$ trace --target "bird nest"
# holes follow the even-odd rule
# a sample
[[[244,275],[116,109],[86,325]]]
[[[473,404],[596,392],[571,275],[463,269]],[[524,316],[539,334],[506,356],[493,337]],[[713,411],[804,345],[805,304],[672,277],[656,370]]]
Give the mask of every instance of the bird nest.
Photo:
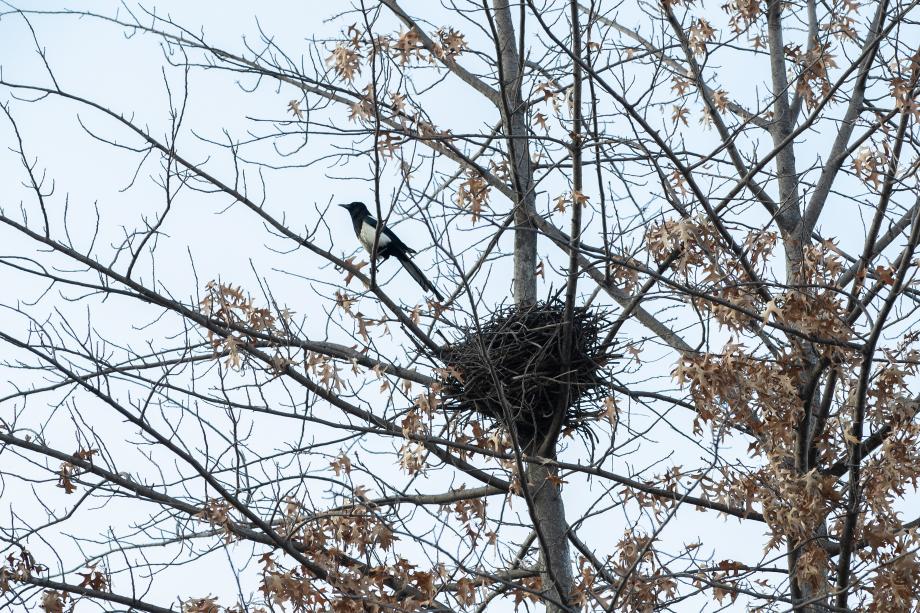
[[[538,303],[527,308],[507,306],[497,310],[487,322],[464,329],[459,341],[450,346],[445,355],[448,365],[443,398],[445,408],[468,420],[477,414],[516,433],[524,445],[537,441],[566,429],[589,433],[588,423],[598,417],[601,398],[609,392],[603,369],[612,357],[601,344],[610,324],[601,312],[583,307],[574,308],[571,322],[566,321],[563,303],[557,300]]]

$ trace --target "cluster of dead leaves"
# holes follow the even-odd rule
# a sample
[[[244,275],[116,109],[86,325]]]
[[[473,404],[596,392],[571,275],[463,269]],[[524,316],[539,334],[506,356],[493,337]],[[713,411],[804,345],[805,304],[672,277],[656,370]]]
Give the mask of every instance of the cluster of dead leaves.
[[[79,474],[80,469],[70,462],[63,462],[60,467],[58,473],[58,480],[57,487],[64,489],[66,494],[72,494],[77,488],[72,479]],[[88,462],[92,462],[92,458],[99,451],[94,449],[84,450],[80,449],[72,455],[74,458]]]
[[[651,226],[646,234],[647,250],[657,264],[670,261],[670,268],[705,291],[706,296],[693,297],[694,306],[712,314],[719,324],[733,331],[756,328],[758,313],[763,323],[776,322],[784,324],[801,333],[841,342],[851,339],[852,332],[844,313],[845,306],[834,286],[843,266],[833,241],[806,246],[801,274],[816,286],[824,285],[827,289],[791,290],[765,304],[764,299],[756,290],[743,263],[730,252],[715,226],[703,216],[666,220]],[[743,255],[754,271],[759,274],[766,269],[777,240],[776,233],[756,230],[749,232],[743,242]],[[829,355],[840,350],[838,346],[830,344],[825,348]]]
[[[10,590],[10,583],[26,581],[37,573],[43,573],[47,571],[47,567],[37,563],[35,559],[29,551],[23,548],[18,555],[11,553],[6,557],[6,563],[0,569],[0,595]]]
[[[353,310],[359,298],[344,291],[337,290],[335,294],[336,306],[355,320],[358,334],[366,344],[370,342],[370,329],[380,326],[381,334],[386,335],[392,334],[385,319],[375,319],[366,317],[361,311]],[[345,260],[353,269],[347,272],[345,282],[347,286],[355,277],[353,270],[358,271],[369,263],[365,261],[357,261],[353,256]]]
[[[182,613],[222,613],[232,613],[232,610],[220,606],[216,597],[206,596],[208,597],[194,598],[190,599],[183,603],[182,609]]]
[[[764,0],[732,0],[722,5],[722,9],[729,15],[729,28],[736,34],[746,31],[763,13],[766,3]]]
[[[755,474],[761,485],[757,500],[762,506],[764,516],[771,529],[771,539],[768,544],[768,548],[778,547],[785,539],[798,544],[804,544],[811,540],[828,515],[843,498],[836,487],[837,478],[832,475],[821,474],[816,468],[804,474],[798,474],[783,453],[770,454],[769,464]]]
[[[759,504],[770,528],[771,538],[767,548],[777,547],[787,541],[802,547],[802,558],[796,563],[799,581],[823,590],[828,561],[825,550],[813,541],[814,533],[842,500],[835,475],[823,474],[816,469],[802,475],[795,471],[796,433],[803,411],[796,389],[800,361],[789,355],[774,361],[754,358],[742,345],[729,343],[721,354],[684,355],[673,373],[678,383],[689,389],[698,413],[697,422],[709,423],[722,437],[729,429],[741,427],[754,437],[748,450],[764,459],[763,467],[750,473],[703,483],[703,489],[711,499],[751,510],[755,503]]]
[[[839,40],[856,41],[858,37],[855,27],[857,22],[853,15],[858,9],[859,5],[857,0],[844,0],[845,11],[836,10],[830,12],[827,16],[827,21],[821,24],[820,29]]]
[[[465,179],[459,185],[456,194],[455,201],[460,208],[469,210],[471,214],[472,222],[475,223],[480,219],[484,208],[488,205],[491,191],[491,187],[481,174],[473,169],[468,169]]]
[[[356,77],[360,75],[361,71],[361,53],[352,45],[348,43],[340,43],[335,47],[330,55],[326,59],[327,65],[332,68],[337,77],[349,83],[353,82]]]
[[[907,79],[899,76],[892,79],[890,85],[891,95],[895,103],[895,108],[902,112],[913,116],[914,121],[920,120],[920,108],[915,91],[917,83],[917,78],[920,73],[920,51],[911,58],[911,64],[910,69],[912,73],[911,78]]]
[[[201,300],[200,307],[203,313],[220,324],[223,329],[219,333],[209,327],[207,334],[211,345],[217,355],[226,354],[225,365],[235,369],[242,369],[246,357],[245,346],[259,342],[266,342],[264,337],[278,331],[279,321],[286,321],[291,315],[290,311],[283,309],[278,319],[269,309],[255,306],[250,298],[240,288],[211,281],[207,286],[207,295]],[[302,367],[307,375],[315,377],[325,389],[341,390],[344,384],[337,361],[329,356],[315,352],[304,352],[303,356],[296,359],[289,354],[276,350],[267,369],[275,376],[285,373],[292,367]],[[357,298],[339,290],[336,294],[336,304],[356,321],[358,334],[368,343],[370,338],[369,328],[382,324],[384,334],[389,334],[386,323],[364,317],[362,313],[352,310]],[[68,488],[72,467],[65,465],[60,474],[62,487]],[[360,269],[367,262],[355,262],[351,258],[348,262]],[[346,284],[354,275],[349,273]]]
[[[796,81],[796,93],[802,97],[808,109],[813,109],[829,94],[832,86],[830,81],[829,70],[837,67],[834,57],[830,52],[831,42],[824,43],[815,40],[805,52],[797,45],[787,45],[784,50],[786,57],[792,61],[799,69],[799,75]]]
[[[451,27],[447,28],[442,27],[434,31],[438,41],[433,50],[436,57],[440,59],[448,59],[452,60],[458,57],[469,48],[468,44],[463,34]]]
[[[587,559],[582,556],[578,556],[577,563],[578,573],[575,577],[576,581],[569,596],[570,603],[575,606],[587,608],[591,602],[598,598],[600,594],[605,588],[602,581],[600,581],[596,569]]]
[[[450,505],[446,504],[439,507],[442,513],[452,513],[456,521],[463,526],[474,548],[477,546],[480,538],[485,537],[487,544],[494,545],[498,536],[496,532],[488,529],[487,516],[487,498],[469,498],[457,501]],[[466,489],[463,484],[460,489]]]
[[[109,590],[110,580],[107,573],[97,569],[97,564],[93,563],[88,565],[85,572],[77,573],[83,578],[78,586],[88,588],[96,591],[103,592]]]
[[[37,573],[44,573],[48,571],[47,567],[36,562],[34,557],[25,549],[21,549],[18,556],[9,553],[6,559],[6,564],[0,567],[0,595],[11,590],[10,582],[26,582]],[[77,601],[70,594],[64,591],[56,590],[45,590],[42,594],[38,605],[46,613],[64,613],[73,611]],[[105,573],[96,569],[96,564],[91,564],[87,567],[86,572],[76,573],[84,578],[80,583],[80,587],[102,592],[109,592],[109,576]]]
[[[196,517],[218,528],[222,531],[227,542],[232,542],[236,537],[234,529],[234,522],[230,515],[231,507],[227,501],[220,499],[210,499],[205,504]]]
[[[418,440],[430,433],[430,424],[437,409],[441,404],[441,386],[437,383],[416,396],[414,404],[406,413],[401,424],[402,433],[405,439],[400,449],[399,461],[400,467],[410,475],[423,473],[427,465],[428,449]]]
[[[716,31],[706,19],[702,18],[698,18],[692,22],[691,26],[687,32],[687,39],[691,50],[695,55],[702,56],[706,54],[707,48],[707,43],[711,42],[715,37]]]
[[[278,320],[268,308],[255,306],[251,298],[244,293],[242,288],[210,280],[206,286],[205,296],[200,300],[199,307],[202,313],[222,328],[219,333],[209,326],[207,336],[215,355],[226,354],[225,366],[235,369],[242,369],[245,353],[240,347],[256,342],[259,335],[275,331]],[[285,309],[279,314],[282,320],[288,319],[291,313]]]
[[[703,216],[693,218],[687,217],[676,219],[669,219],[651,225],[646,233],[645,242],[649,253],[656,263],[661,264],[670,259],[676,253],[678,257],[671,262],[670,268],[685,277],[700,269],[704,270],[708,278],[715,280],[721,279],[725,274],[716,266],[724,249],[722,241],[715,226]]]
[[[374,37],[370,44],[363,39],[355,24],[347,29],[346,38],[338,43],[326,59],[326,63],[333,71],[336,77],[350,84],[361,74],[363,61],[373,53],[388,54],[404,66],[414,61],[430,63],[434,62],[435,58],[446,61],[453,61],[470,48],[464,34],[451,27],[438,28],[433,34],[433,40],[429,49],[419,32],[413,28],[401,30],[395,36],[379,35]],[[368,51],[364,52],[366,46]]]
[[[351,560],[383,555],[393,550],[397,537],[382,516],[375,512],[371,505],[365,504],[367,498],[362,495],[357,498],[358,503],[323,512],[311,512],[299,502],[289,498],[281,505],[286,532],[290,540],[308,552],[313,561],[337,575],[346,571],[352,564]],[[280,568],[269,552],[261,557],[263,565],[263,592],[273,596],[276,604],[290,603],[300,606],[304,597],[312,605],[320,605],[326,602],[324,587],[316,589],[312,599],[305,596],[315,586],[313,582],[316,578],[303,569],[285,570]],[[335,460],[341,471],[351,470],[351,463],[346,456],[341,456]],[[295,596],[299,591],[289,589],[299,582],[300,597]]]
[[[853,336],[853,331],[846,319],[845,303],[840,299],[840,294],[832,289],[816,289],[808,292],[797,290],[785,292],[782,297],[770,301],[765,307],[763,314],[764,322],[773,321],[784,323],[798,332],[825,339],[841,342],[847,341]],[[835,355],[846,349],[829,343],[825,351],[828,356]]]
[[[654,538],[643,534],[639,531],[630,529],[625,531],[623,537],[617,542],[616,555],[610,562],[612,575],[626,578],[623,584],[616,587],[620,593],[617,603],[617,610],[638,613],[659,609],[659,605],[675,596],[677,589],[677,582],[670,571],[660,563],[653,546]]]
[[[290,605],[295,611],[314,612],[330,611],[330,599],[327,588],[299,569],[287,570],[276,568],[270,554],[265,554],[262,558],[264,568],[260,585],[260,590],[266,600],[270,600],[276,607]]]
[[[847,463],[854,400],[863,356],[854,351],[839,351],[827,362],[839,372],[843,396],[834,401],[837,408],[814,443],[818,449],[815,467],[803,474],[796,469],[797,431],[804,409],[798,390],[803,362],[796,349],[772,359],[755,358],[741,344],[728,343],[721,353],[684,354],[673,373],[679,384],[689,390],[698,414],[695,430],[705,422],[721,435],[731,428],[742,428],[753,437],[748,450],[765,462],[760,468],[740,474],[724,473],[721,478],[704,480],[702,488],[707,498],[751,510],[758,503],[771,530],[770,549],[789,542],[801,552],[795,568],[799,582],[818,591],[832,588],[826,585],[830,563],[827,552],[813,537],[827,524],[831,534],[841,534],[845,518],[845,485],[829,467]],[[896,350],[884,352],[889,361],[879,360],[870,377],[867,420],[871,431],[891,430],[879,448],[864,462],[861,481],[863,506],[856,528],[856,541],[864,544],[854,554],[864,563],[880,569],[869,590],[894,608],[876,610],[907,610],[912,593],[905,587],[920,569],[909,554],[896,570],[888,567],[897,550],[903,555],[920,545],[915,532],[904,533],[895,504],[920,483],[920,426],[913,422],[920,409],[909,393],[909,383],[918,372],[918,333],[901,340]],[[840,325],[842,310],[836,298],[789,291],[773,315],[815,333],[844,336],[852,332]]]
[[[632,293],[638,286],[640,278],[640,272],[644,267],[641,262],[632,256],[626,253],[621,253],[611,258],[608,263],[607,272],[609,278],[611,282],[628,292]]]
[[[888,168],[891,153],[887,141],[882,144],[882,150],[871,146],[863,146],[856,153],[852,162],[852,167],[857,177],[860,178],[868,186],[871,182],[872,189],[878,192],[880,190]]]
[[[542,102],[546,103],[550,103],[554,113],[558,115],[561,110],[561,104],[565,98],[561,91],[560,85],[554,80],[540,82],[535,85],[535,93],[542,94],[543,98]],[[542,126],[545,128],[545,119]]]
[[[755,230],[748,233],[744,240],[744,250],[747,257],[754,268],[760,270],[764,269],[768,259],[777,244],[778,234],[775,232],[763,230]]]
[[[427,460],[428,452],[424,445],[417,441],[404,441],[400,449],[399,456],[399,464],[402,470],[411,475],[415,475],[424,472],[427,465]]]
[[[11,589],[11,582],[26,582],[37,573],[47,573],[47,567],[37,563],[32,555],[27,550],[22,549],[18,556],[11,554],[7,556],[5,565],[0,568],[0,595]],[[64,613],[66,604],[70,601],[71,605],[67,610],[72,611],[75,604],[72,596],[67,592],[55,590],[45,590],[42,594],[39,607],[47,613]],[[109,592],[110,578],[106,573],[97,569],[97,564],[88,564],[86,571],[77,574],[82,577],[79,587],[102,592]]]
[[[584,207],[591,197],[577,190],[572,190],[572,191],[561,194],[554,201],[554,205],[553,210],[557,212],[564,213],[566,212],[568,206]]]
[[[392,42],[390,46],[396,57],[402,66],[408,63],[412,60],[425,61],[431,62],[431,57],[427,53],[417,30],[413,29],[404,31],[400,30],[399,34]]]
[[[423,610],[431,604],[438,591],[438,579],[442,573],[436,571],[422,571],[401,557],[386,565],[364,565],[343,558],[340,551],[331,548],[311,551],[311,560],[329,569],[325,578],[316,577],[304,568],[285,569],[278,564],[269,552],[260,557],[263,567],[260,592],[277,607],[291,606],[295,611],[315,613],[326,612],[346,613],[381,612],[397,609],[403,611]],[[472,593],[472,582],[467,580],[462,587],[462,593]]]
[[[872,600],[867,609],[868,613],[885,613],[895,611],[907,611],[912,609],[916,603],[915,594],[916,588],[920,583],[920,560],[917,555],[917,539],[901,536],[890,552],[885,552],[879,559],[878,569],[873,578],[871,590]]]
[[[73,602],[72,596],[65,592],[54,590],[47,590],[43,592],[40,603],[40,607],[47,613],[65,613],[65,604],[69,601]]]
[[[362,94],[355,102],[351,103],[348,117],[350,121],[359,122],[373,120],[375,113],[374,87],[372,83],[363,88]]]
[[[315,352],[308,352],[303,363],[305,371],[319,381],[324,388],[331,390],[341,390],[344,386],[344,382],[340,374],[340,369],[335,360],[326,355]]]

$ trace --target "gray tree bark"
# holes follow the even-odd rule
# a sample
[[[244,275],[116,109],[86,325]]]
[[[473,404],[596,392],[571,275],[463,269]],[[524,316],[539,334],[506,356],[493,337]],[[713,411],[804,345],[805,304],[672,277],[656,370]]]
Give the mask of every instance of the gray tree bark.
[[[508,0],[493,0],[495,28],[499,53],[500,99],[499,104],[511,162],[511,172],[515,197],[514,277],[513,288],[515,303],[519,306],[533,304],[536,300],[536,272],[537,234],[530,221],[530,212],[535,211],[535,198],[526,115],[520,92],[521,63],[509,4]]]
[[[560,605],[568,602],[568,597],[574,582],[569,550],[568,527],[565,518],[565,508],[559,487],[553,480],[558,472],[554,467],[544,464],[532,462],[527,465],[526,472],[529,491],[533,504],[533,514],[542,531],[541,558],[542,570],[541,577],[544,591],[548,597],[545,609],[547,613],[570,613],[574,610]],[[560,594],[560,588],[564,593]]]
[[[794,142],[781,146],[793,132],[795,120],[789,102],[789,84],[786,71],[782,22],[782,3],[778,0],[769,0],[767,13],[774,119],[770,127],[770,133],[775,147],[782,147],[776,157],[776,171],[779,189],[779,206],[776,217],[782,236],[785,258],[787,282],[793,286],[805,283],[804,258],[805,245],[810,241],[810,234],[802,220]],[[787,556],[793,601],[811,603],[796,609],[809,613],[825,611],[826,600],[809,585],[798,581],[796,568],[800,557],[800,544],[791,541],[787,542]],[[807,454],[804,450],[813,416],[818,411],[819,399],[817,393],[809,393],[811,377],[803,376],[796,385],[804,408],[799,431],[798,453],[795,460],[798,473],[804,473]],[[810,345],[804,343],[801,350],[809,365],[801,372],[817,374],[818,355]],[[826,526],[821,525],[815,535],[816,540],[827,533]]]
[[[515,200],[514,270],[513,293],[515,304],[520,308],[536,303],[537,232],[531,220],[535,210],[535,194],[528,136],[527,118],[520,94],[521,62],[509,2],[505,0],[493,0],[494,29],[499,57],[500,99],[499,104],[509,155]],[[543,590],[547,597],[546,613],[559,613],[572,610],[566,605],[573,585],[573,578],[564,506],[559,486],[555,480],[556,469],[543,463],[529,462],[524,475],[533,520],[540,540]],[[544,446],[543,441],[524,441],[522,446],[529,454]],[[549,449],[548,454],[555,457],[555,449]]]

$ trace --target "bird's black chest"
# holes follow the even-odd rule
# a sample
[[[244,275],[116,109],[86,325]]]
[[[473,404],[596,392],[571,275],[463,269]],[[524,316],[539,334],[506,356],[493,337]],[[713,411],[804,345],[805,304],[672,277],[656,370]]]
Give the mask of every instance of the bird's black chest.
[[[351,218],[353,225],[354,230],[356,235],[360,238],[361,235],[362,227],[365,223],[365,217],[361,216],[354,216],[354,214]]]

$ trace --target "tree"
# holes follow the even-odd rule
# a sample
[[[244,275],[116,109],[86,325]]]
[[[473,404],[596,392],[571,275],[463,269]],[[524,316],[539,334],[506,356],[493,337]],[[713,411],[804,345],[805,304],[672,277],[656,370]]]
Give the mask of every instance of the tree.
[[[916,2],[734,0],[719,7],[675,0],[652,4],[533,0],[424,4],[360,1],[346,7],[310,7],[305,15],[260,13],[254,38],[210,14],[217,37],[163,10],[124,6],[112,13],[7,9],[0,20],[13,45],[3,57],[0,87],[9,152],[0,161],[10,190],[2,197],[4,390],[0,394],[5,549],[0,591],[7,604],[58,613],[85,599],[106,610],[263,611],[658,610],[746,606],[760,610],[915,611],[920,598],[919,519],[907,514],[920,476],[917,309],[919,52]],[[447,300],[426,300],[396,267],[358,251],[347,216],[330,204],[357,199],[403,236]],[[87,44],[64,47],[77,30]]]

